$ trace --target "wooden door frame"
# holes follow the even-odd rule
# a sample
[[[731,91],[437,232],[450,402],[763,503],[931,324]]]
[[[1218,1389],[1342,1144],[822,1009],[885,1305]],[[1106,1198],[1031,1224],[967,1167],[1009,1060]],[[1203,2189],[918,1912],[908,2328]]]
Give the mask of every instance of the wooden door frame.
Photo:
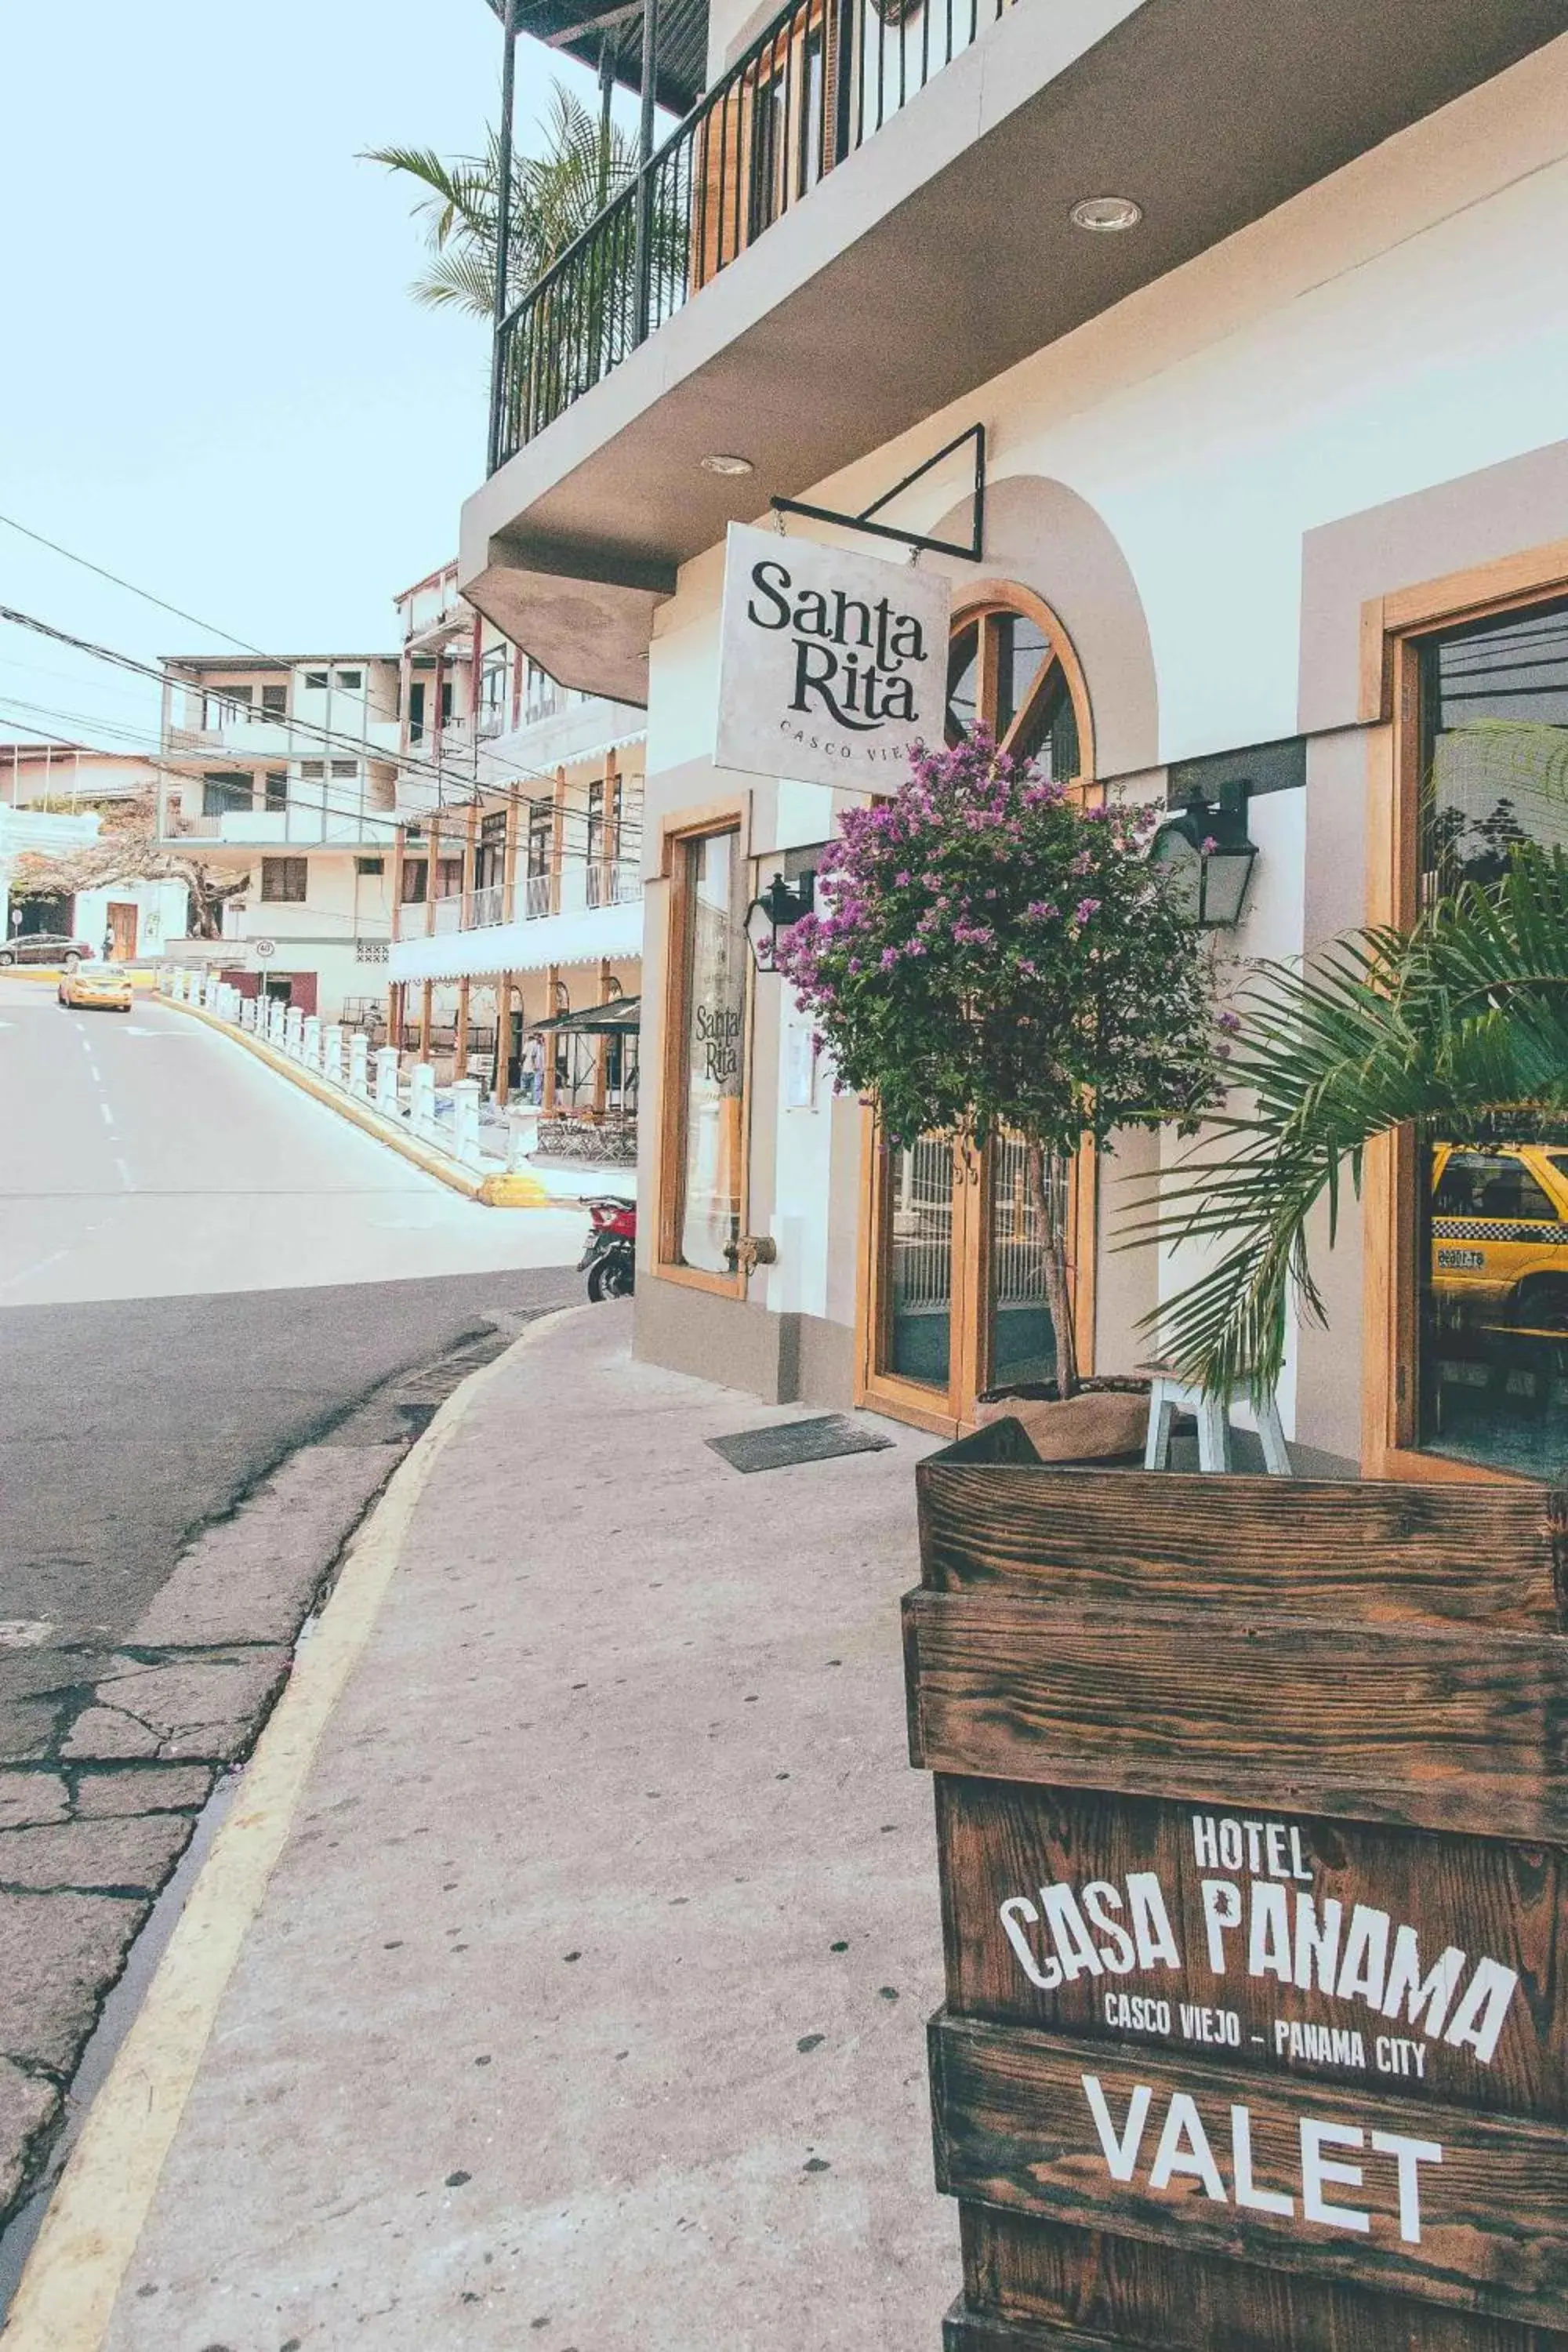
[[[954,1160],[950,1378],[946,1394],[884,1370],[889,1305],[882,1209],[886,1158],[872,1111],[865,1109],[862,1127],[862,1174],[858,1255],[855,1402],[934,1433],[954,1436],[974,1427],[977,1394],[990,1360],[993,1309],[989,1281],[994,1156],[967,1148]],[[950,641],[978,622],[979,709],[996,708],[998,638],[984,624],[994,616],[1017,614],[1040,627],[1061,670],[1077,719],[1081,771],[1073,795],[1091,806],[1103,800],[1105,789],[1094,780],[1093,717],[1084,674],[1070,637],[1052,608],[1037,593],[1013,582],[978,584],[957,598],[951,616]],[[1068,1244],[1080,1373],[1089,1375],[1093,1367],[1099,1181],[1098,1155],[1086,1144],[1071,1168]],[[1031,693],[1021,706],[1002,741],[1005,750],[1032,717],[1037,698]],[[1048,689],[1048,668],[1037,684],[1041,695]]]
[[[1368,734],[1367,921],[1406,929],[1417,912],[1419,864],[1420,650],[1423,641],[1436,634],[1568,594],[1568,541],[1560,541],[1371,599],[1361,609],[1359,717]],[[1415,1131],[1407,1127],[1372,1140],[1363,1165],[1363,1409],[1362,1470],[1366,1477],[1425,1482],[1519,1483],[1519,1475],[1419,1450],[1415,1444],[1419,1385],[1419,1293],[1415,1228],[1418,1147]]]
[[[685,1265],[679,1257],[679,1222],[683,1201],[684,1097],[681,1071],[689,1007],[689,974],[682,950],[687,921],[686,846],[694,841],[720,835],[733,836],[742,891],[750,870],[750,799],[737,796],[666,819],[660,825],[656,877],[665,883],[665,952],[664,1023],[659,1060],[660,1094],[653,1215],[654,1272],[659,1279],[738,1299],[746,1296],[747,1274],[740,1263],[731,1276]],[[750,1202],[750,1125],[754,975],[747,954],[742,1012],[740,1158],[740,1231],[747,1231]]]

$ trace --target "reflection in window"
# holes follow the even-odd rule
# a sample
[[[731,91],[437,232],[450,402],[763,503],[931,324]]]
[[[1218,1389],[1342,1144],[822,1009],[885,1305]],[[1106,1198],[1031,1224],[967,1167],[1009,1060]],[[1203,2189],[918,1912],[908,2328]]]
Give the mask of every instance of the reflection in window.
[[[1563,1120],[1501,1112],[1426,1139],[1417,1223],[1420,1284],[1418,1444],[1430,1450],[1531,1475],[1556,1475],[1568,1451],[1568,1130]],[[1421,894],[1424,904],[1468,881],[1489,886],[1506,874],[1511,845],[1526,840],[1568,849],[1568,607],[1562,604],[1481,624],[1429,642],[1421,650],[1422,728]]]
[[[1045,1268],[1035,1190],[1029,1180],[1027,1144],[1008,1134],[995,1139],[991,1153],[991,1356],[988,1384],[996,1386],[1049,1382],[1056,1376],[1055,1330],[1047,1301]],[[1056,1199],[1058,1215],[1065,1227],[1068,1171],[1060,1162],[1046,1162],[1044,1181]]]
[[[979,712],[979,625],[973,624],[955,633],[950,647],[947,720],[947,740],[954,746],[973,731]]]
[[[703,836],[681,845],[679,953],[682,959],[680,1001],[685,1013],[677,1083],[680,1118],[678,1169],[677,1262],[713,1275],[733,1273],[741,1224],[745,943],[742,921],[739,835],[731,832]]]
[[[953,1145],[945,1135],[925,1135],[910,1147],[892,1147],[886,1153],[885,1228],[888,1237],[889,1297],[886,1368],[900,1377],[947,1391],[952,1358],[953,1187]]]

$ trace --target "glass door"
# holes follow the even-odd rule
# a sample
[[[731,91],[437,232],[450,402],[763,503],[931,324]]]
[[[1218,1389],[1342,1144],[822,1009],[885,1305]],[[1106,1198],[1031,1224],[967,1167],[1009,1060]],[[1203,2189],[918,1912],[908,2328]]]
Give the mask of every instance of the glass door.
[[[956,1148],[948,1136],[928,1135],[905,1147],[874,1140],[867,1213],[868,1229],[862,1391],[865,1401],[917,1424],[954,1433],[973,1422],[978,1399],[992,1388],[1048,1382],[1056,1370],[1055,1332],[1047,1302],[1039,1223],[1042,1185],[1068,1221],[1069,1256],[1078,1267],[1079,1369],[1087,1365],[1091,1328],[1093,1168],[1047,1161],[1031,1171],[1028,1147],[1014,1136],[998,1137],[981,1153]],[[955,614],[950,651],[947,739],[955,744],[983,726],[1008,753],[1059,781],[1079,779],[1086,764],[1090,723],[1076,658],[1054,614],[1024,591],[993,592]]]

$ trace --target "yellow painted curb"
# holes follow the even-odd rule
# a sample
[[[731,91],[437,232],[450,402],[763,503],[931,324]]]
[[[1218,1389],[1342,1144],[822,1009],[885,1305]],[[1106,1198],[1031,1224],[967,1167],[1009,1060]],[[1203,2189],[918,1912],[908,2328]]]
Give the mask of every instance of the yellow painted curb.
[[[134,2253],[231,1974],[285,1844],[323,1731],[374,1630],[419,1500],[441,1454],[486,1385],[556,1318],[542,1317],[496,1361],[468,1377],[448,1398],[394,1475],[381,1500],[352,1542],[335,1587],[246,1769],[234,1806],[214,1841],[145,1997],[62,2173],[0,2337],[4,2352],[100,2352],[121,2284]]]
[[[326,1107],[463,1196],[484,1205],[505,1207],[576,1207],[577,1202],[552,1194],[537,1177],[521,1171],[481,1177],[396,1128],[368,1105],[342,1094],[263,1040],[233,1026],[202,1007],[162,995],[156,1001],[194,1018],[231,1040]]]

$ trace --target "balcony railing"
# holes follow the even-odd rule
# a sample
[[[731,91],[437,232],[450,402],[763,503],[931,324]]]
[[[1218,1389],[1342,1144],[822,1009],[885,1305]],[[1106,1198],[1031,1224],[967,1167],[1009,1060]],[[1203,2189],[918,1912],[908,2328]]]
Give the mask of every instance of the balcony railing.
[[[586,906],[592,909],[640,900],[642,894],[641,873],[636,866],[594,863],[586,867]]]
[[[708,92],[636,177],[511,310],[499,329],[492,397],[490,466],[492,472],[608,374],[635,349],[858,148],[1013,4],[1013,0],[795,0]]]

